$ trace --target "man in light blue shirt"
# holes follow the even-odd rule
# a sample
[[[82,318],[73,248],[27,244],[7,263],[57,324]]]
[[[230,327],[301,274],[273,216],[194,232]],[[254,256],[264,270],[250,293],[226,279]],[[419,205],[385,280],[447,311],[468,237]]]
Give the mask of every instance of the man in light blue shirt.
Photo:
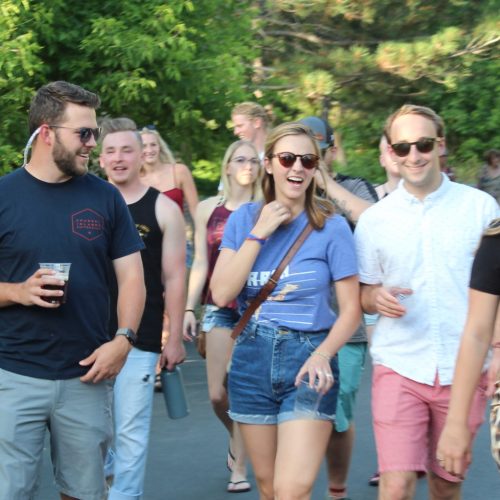
[[[419,106],[405,105],[388,118],[385,130],[392,159],[397,163],[402,179],[395,192],[369,209],[361,216],[355,232],[360,269],[361,297],[364,312],[381,314],[373,334],[371,349],[374,367],[372,405],[379,466],[381,473],[380,498],[403,499],[412,498],[418,472],[429,472],[429,486],[432,499],[460,498],[460,480],[448,474],[435,458],[435,450],[448,408],[450,387],[459,343],[466,316],[468,283],[473,257],[483,230],[493,218],[499,215],[498,206],[493,198],[473,188],[452,182],[440,172],[439,156],[445,147],[443,120],[431,109]],[[486,401],[478,392],[475,405],[477,418],[471,418],[471,432],[476,432],[482,420]]]

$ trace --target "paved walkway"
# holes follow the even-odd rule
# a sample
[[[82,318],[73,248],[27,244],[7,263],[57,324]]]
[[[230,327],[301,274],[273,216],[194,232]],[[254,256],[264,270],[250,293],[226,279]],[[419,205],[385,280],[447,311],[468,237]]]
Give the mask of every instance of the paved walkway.
[[[234,499],[235,495],[224,492],[228,476],[225,464],[227,448],[227,438],[224,429],[212,412],[207,396],[204,361],[200,359],[192,346],[188,346],[189,358],[182,367],[191,411],[189,417],[179,420],[169,420],[161,393],[155,395],[151,441],[144,496],[142,500],[221,500]],[[356,420],[357,436],[349,481],[349,496],[354,500],[376,500],[378,489],[368,486],[367,480],[376,469],[374,444],[370,421],[369,388],[370,366],[365,372],[358,400]],[[489,454],[488,427],[483,425],[475,444],[473,464],[463,488],[463,500],[495,500],[500,498],[500,476]],[[40,491],[35,500],[50,500],[59,498],[53,485],[49,452],[46,446]],[[325,499],[326,475],[323,468],[315,486],[313,500]],[[427,500],[426,479],[421,479],[418,485],[416,500]],[[258,495],[255,488],[251,492],[238,494],[237,500],[258,500]],[[250,474],[250,479],[255,486],[253,478]]]

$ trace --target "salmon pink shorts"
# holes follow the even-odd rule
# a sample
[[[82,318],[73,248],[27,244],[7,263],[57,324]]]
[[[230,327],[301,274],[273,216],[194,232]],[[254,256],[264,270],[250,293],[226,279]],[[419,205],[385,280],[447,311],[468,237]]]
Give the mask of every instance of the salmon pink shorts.
[[[441,386],[437,376],[433,386],[416,382],[405,377],[382,365],[375,365],[373,370],[372,389],[372,411],[379,469],[380,473],[394,471],[405,471],[426,472],[430,470],[440,477],[451,482],[461,482],[459,478],[453,476],[440,467],[436,459],[437,444],[444,425],[451,395],[451,386]],[[486,383],[486,375],[483,375],[474,396],[469,417],[469,429],[474,437],[484,420],[487,400],[485,395]]]

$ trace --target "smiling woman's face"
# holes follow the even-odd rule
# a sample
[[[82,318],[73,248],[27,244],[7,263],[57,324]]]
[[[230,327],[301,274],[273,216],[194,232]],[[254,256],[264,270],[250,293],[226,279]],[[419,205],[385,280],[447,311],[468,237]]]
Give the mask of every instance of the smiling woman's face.
[[[274,157],[270,159],[266,159],[266,171],[274,177],[276,199],[288,205],[290,202],[305,205],[305,195],[306,191],[313,179],[316,169],[305,169],[302,164],[301,158],[297,157],[293,165],[289,168],[282,166],[278,158]],[[315,156],[317,152],[310,137],[306,135],[301,134],[299,135],[290,135],[280,138],[275,144],[273,150],[274,155],[285,152],[301,155],[311,154]]]

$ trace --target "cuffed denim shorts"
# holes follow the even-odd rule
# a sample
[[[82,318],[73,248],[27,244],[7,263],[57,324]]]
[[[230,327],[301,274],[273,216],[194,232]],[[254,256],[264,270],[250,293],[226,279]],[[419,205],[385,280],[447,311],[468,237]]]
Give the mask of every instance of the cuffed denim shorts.
[[[207,333],[211,331],[214,327],[233,329],[240,317],[236,309],[228,308],[220,308],[214,305],[207,304],[205,307],[202,321],[201,330]]]
[[[294,411],[294,406],[297,389],[294,383],[297,373],[308,358],[326,338],[328,331],[314,332],[315,333],[264,326],[251,321],[235,342],[228,379],[229,401],[229,415],[234,421],[249,424],[276,424],[300,418]],[[322,398],[315,419],[334,421],[339,385],[338,357],[334,356],[330,363],[335,382],[331,389]]]

